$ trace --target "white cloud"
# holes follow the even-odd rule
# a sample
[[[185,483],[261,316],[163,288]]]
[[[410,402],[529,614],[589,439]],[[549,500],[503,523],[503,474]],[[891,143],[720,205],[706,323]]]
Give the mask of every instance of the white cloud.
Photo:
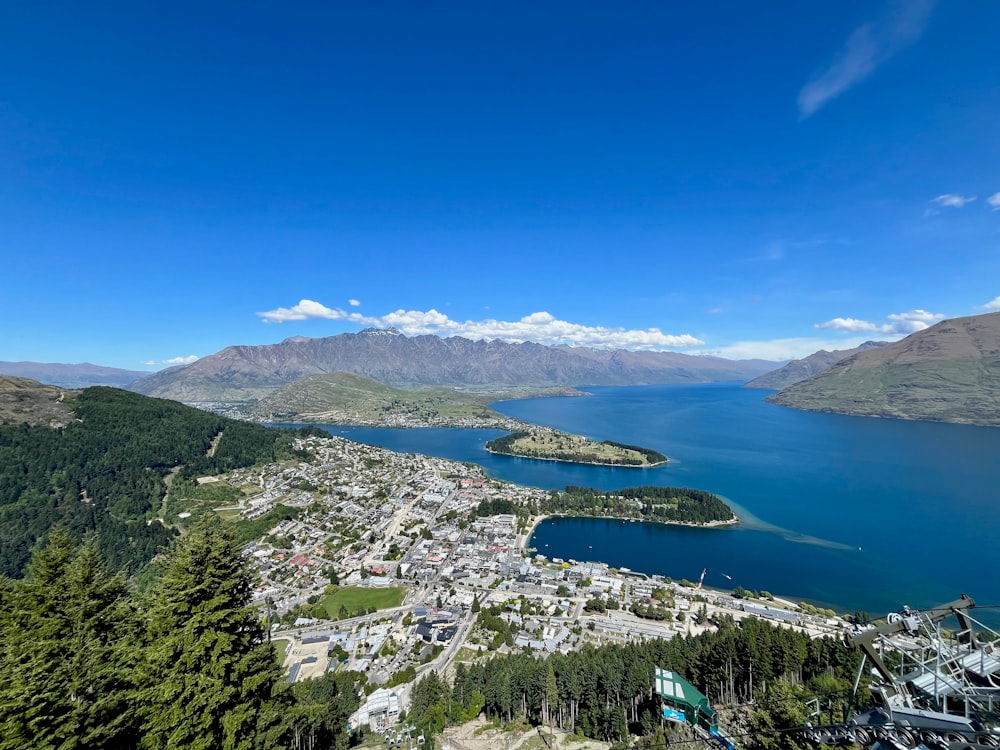
[[[350,318],[349,314],[338,308],[329,308],[317,302],[304,299],[291,308],[278,308],[272,311],[257,313],[265,322],[274,322],[278,323],[297,320],[304,320],[312,318],[323,318],[337,320]]]
[[[976,200],[976,196],[968,197],[956,194],[941,194],[930,201],[944,207],[949,207],[960,208]]]
[[[191,355],[174,357],[169,359],[157,360],[150,359],[142,362],[144,366],[177,365],[189,364],[199,359],[197,355]]]
[[[824,329],[841,330],[851,332],[876,332],[880,328],[874,324],[867,321],[851,318],[838,317],[822,323],[814,324],[814,328],[819,329]]]
[[[981,309],[989,311],[1000,311],[1000,295],[994,299],[981,306]]]
[[[998,192],[993,194],[986,199],[987,204],[991,206],[995,210],[1000,210],[1000,192]]]
[[[930,312],[920,309],[887,315],[889,323],[874,323],[864,320],[847,317],[837,317],[825,322],[814,324],[814,329],[829,330],[838,330],[853,333],[876,333],[881,335],[901,337],[927,328],[932,324],[944,318],[943,314]]]
[[[590,326],[559,320],[546,311],[536,312],[515,321],[502,321],[493,319],[456,321],[436,310],[420,311],[400,309],[382,316],[373,317],[331,308],[310,300],[302,300],[296,306],[257,313],[266,322],[278,323],[313,318],[345,320],[363,325],[381,328],[393,327],[408,335],[421,335],[460,336],[471,339],[500,340],[511,342],[533,342],[551,345],[559,344],[597,348],[617,348],[637,350],[654,350],[699,346],[705,343],[690,334],[666,334],[660,328],[632,329]]]
[[[729,359],[762,359],[774,361],[800,359],[823,349],[828,351],[849,349],[860,345],[871,338],[862,336],[835,340],[812,337],[801,337],[754,341],[741,341],[720,347],[700,351],[696,353],[723,357]]]
[[[352,298],[348,300],[350,306],[355,307],[357,307],[361,305],[360,301]]]
[[[831,64],[802,88],[798,98],[798,107],[801,120],[811,116],[829,101],[864,80],[880,65],[906,47],[918,40],[927,24],[934,5],[934,0],[910,0],[892,5],[890,10],[883,18],[861,25],[853,31]]]

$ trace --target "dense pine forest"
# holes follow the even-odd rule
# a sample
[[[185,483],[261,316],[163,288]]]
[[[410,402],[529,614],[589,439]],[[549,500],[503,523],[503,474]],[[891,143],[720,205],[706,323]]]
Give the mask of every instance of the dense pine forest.
[[[500,656],[469,666],[458,664],[451,682],[431,673],[413,688],[410,719],[427,732],[438,732],[449,723],[458,723],[482,714],[500,724],[522,719],[534,725],[549,724],[588,737],[615,743],[629,743],[632,735],[655,739],[661,731],[660,701],[653,691],[655,667],[677,671],[702,690],[715,705],[747,706],[742,716],[746,746],[765,748],[792,748],[806,745],[800,734],[773,731],[802,726],[809,717],[805,702],[819,698],[824,711],[832,711],[839,721],[848,709],[847,696],[860,658],[856,651],[831,638],[811,639],[808,635],[751,618],[737,626],[729,617],[717,623],[720,629],[696,636],[599,647],[539,659],[527,654]],[[494,616],[484,609],[480,617]]]
[[[0,579],[0,750],[73,748],[129,750],[133,748],[241,748],[346,748],[352,740],[346,729],[347,717],[359,706],[354,675],[337,674],[287,687],[274,649],[268,641],[257,610],[251,607],[252,580],[229,528],[209,514],[171,543],[154,587],[143,594],[128,591],[123,574],[108,575],[96,535],[89,535],[76,547],[64,531],[52,531],[47,545],[33,555],[24,580]]]
[[[102,556],[113,569],[134,569],[151,559],[175,533],[155,519],[167,489],[165,481],[173,472],[182,480],[290,457],[293,433],[231,420],[170,401],[152,398],[107,387],[87,388],[70,404],[77,418],[65,428],[0,424],[0,575],[21,576],[35,543],[57,525],[78,542],[87,531],[97,531]]]

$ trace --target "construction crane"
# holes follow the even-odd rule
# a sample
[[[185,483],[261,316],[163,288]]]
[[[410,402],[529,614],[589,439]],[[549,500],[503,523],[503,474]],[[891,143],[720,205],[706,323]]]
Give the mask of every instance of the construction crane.
[[[707,568],[704,567],[695,590],[701,590],[705,576],[707,572]]]

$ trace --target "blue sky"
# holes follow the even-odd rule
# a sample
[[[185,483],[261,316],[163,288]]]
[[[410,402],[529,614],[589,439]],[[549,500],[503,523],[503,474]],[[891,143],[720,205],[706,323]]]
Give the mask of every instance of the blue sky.
[[[0,315],[0,360],[84,362],[147,370],[238,344],[260,344],[393,325],[406,332],[782,359],[908,333],[940,319],[1000,309],[1000,4],[983,2],[829,2],[721,3],[408,3],[6,3],[0,11]]]

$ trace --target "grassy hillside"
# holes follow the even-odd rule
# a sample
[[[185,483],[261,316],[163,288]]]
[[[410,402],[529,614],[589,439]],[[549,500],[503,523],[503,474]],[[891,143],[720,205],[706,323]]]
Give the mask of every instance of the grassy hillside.
[[[55,386],[47,385],[26,378],[4,375],[0,375],[0,424],[17,424],[40,425],[52,427],[63,427],[73,420],[73,411],[64,401],[66,397],[76,395],[77,391],[69,391]]]
[[[395,418],[416,423],[449,422],[464,419],[498,419],[502,417],[486,405],[497,396],[474,394],[443,387],[429,387],[410,390],[395,388],[357,375],[342,373],[308,376],[283,387],[259,401],[250,411],[259,418],[271,421],[279,421],[382,424]]]
[[[814,411],[824,411],[871,416],[990,425],[1000,425],[1000,370],[977,361],[959,360],[877,366],[870,368],[856,368],[821,374],[808,381],[794,385],[766,400],[776,404]]]
[[[1000,314],[989,314],[945,321],[885,347],[861,352],[838,363],[828,370],[768,398],[771,403],[803,409],[862,415],[1000,426]]]
[[[874,348],[885,346],[887,342],[868,341],[858,347],[852,349],[831,351],[821,350],[801,359],[794,360],[779,369],[760,376],[746,383],[743,387],[776,390],[781,390],[828,369],[838,362],[859,352]]]

